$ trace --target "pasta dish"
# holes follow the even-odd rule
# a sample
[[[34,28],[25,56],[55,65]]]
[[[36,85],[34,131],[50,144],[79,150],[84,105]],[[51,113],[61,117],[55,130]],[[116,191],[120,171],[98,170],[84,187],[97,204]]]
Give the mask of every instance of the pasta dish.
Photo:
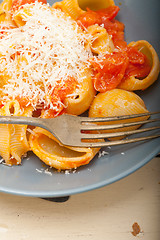
[[[103,5],[99,4],[100,9],[96,10],[83,6],[84,2],[79,0],[65,0],[55,3],[51,6],[44,0],[4,0],[0,5],[0,115],[7,116],[22,116],[48,118],[56,117],[66,113],[74,115],[79,115],[87,111],[90,117],[101,117],[114,116],[147,112],[147,109],[142,99],[133,91],[146,89],[157,80],[159,72],[159,60],[156,52],[151,44],[144,40],[128,43],[124,39],[124,24],[115,19],[120,9],[112,0],[102,1]],[[24,125],[10,125],[0,124],[0,155],[7,165],[19,165],[27,152],[31,151],[39,157],[46,164],[59,170],[72,169],[89,163],[100,149],[67,147],[62,145],[51,133],[38,127],[34,128]]]

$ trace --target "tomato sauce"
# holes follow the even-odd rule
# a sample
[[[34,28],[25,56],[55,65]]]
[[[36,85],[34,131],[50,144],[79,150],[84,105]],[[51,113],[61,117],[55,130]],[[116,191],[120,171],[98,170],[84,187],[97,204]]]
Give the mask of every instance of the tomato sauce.
[[[65,112],[65,109],[63,104],[64,100],[67,96],[68,95],[73,93],[77,85],[77,81],[72,77],[69,77],[65,80],[61,81],[57,81],[56,86],[55,86],[51,95],[46,96],[46,101],[48,101],[49,100],[51,104],[46,107],[43,103],[38,106],[36,111],[34,111],[34,116],[40,116],[42,110],[47,110],[47,117],[54,117],[59,115]],[[21,108],[25,108],[28,105],[30,105],[30,99],[29,99],[26,97],[21,97],[19,95],[16,99],[19,103]],[[54,111],[51,106],[52,103],[52,106],[56,108]]]
[[[73,93],[76,87],[77,83],[77,82],[74,77],[69,77],[65,80],[61,81],[57,81],[56,85],[51,95],[46,97],[49,97],[51,103],[56,109],[54,110],[49,107],[51,106],[49,106],[44,110],[48,110],[47,117],[54,117],[59,115],[65,112],[65,109],[63,104],[64,102],[64,100],[67,96],[68,95]]]
[[[1,109],[4,105],[1,101],[0,103],[0,107]]]
[[[149,61],[147,57],[137,49],[133,47],[127,47],[127,49],[126,51],[128,55],[129,59],[129,63],[125,72],[124,77],[122,80],[123,81],[128,77],[132,76],[136,77],[140,79],[145,78],[149,73],[151,69]]]
[[[87,11],[80,16],[77,20],[77,23],[82,27],[86,28],[92,25],[96,24],[100,25],[104,23],[104,22],[108,20],[108,21],[113,19],[117,14],[119,10],[120,10],[118,6],[112,6],[106,9],[95,11],[93,11],[88,8],[87,7]]]
[[[110,36],[112,36],[112,40],[114,44],[115,48],[114,52],[110,54],[106,54],[103,59],[98,58],[97,59],[95,55],[96,61],[92,58],[91,63],[93,70],[93,81],[95,89],[100,92],[104,92],[115,88],[119,85],[121,81],[123,81],[128,77],[133,76],[141,79],[146,77],[149,73],[151,69],[148,58],[135,47],[128,47],[127,43],[124,39],[124,24],[115,19],[115,18],[118,13],[120,9],[118,6],[112,6],[106,9],[95,11],[89,9],[84,13],[77,19],[77,23],[84,29],[94,24],[97,24],[104,27]]]
[[[98,61],[94,61],[94,58],[91,62],[93,67],[94,81],[94,86],[97,91],[102,92],[116,88],[121,81],[124,76],[126,69],[128,65],[129,59],[126,53],[127,52],[121,51],[122,52],[118,51],[120,52],[115,52],[111,54],[106,54],[103,59],[102,59]]]

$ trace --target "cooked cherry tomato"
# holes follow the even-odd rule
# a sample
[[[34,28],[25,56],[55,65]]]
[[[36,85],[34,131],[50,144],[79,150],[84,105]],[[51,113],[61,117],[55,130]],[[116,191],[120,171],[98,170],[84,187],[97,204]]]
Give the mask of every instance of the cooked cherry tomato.
[[[80,16],[77,20],[77,23],[81,26],[85,28],[86,28],[92,25],[96,24],[101,25],[101,17],[95,12],[97,11],[93,11],[89,9],[87,9],[87,11]]]
[[[104,20],[110,20],[114,19],[117,15],[120,9],[118,6],[111,6],[105,9],[99,10],[96,11],[96,12],[101,18],[102,23],[106,21]]]
[[[133,64],[143,64],[145,61],[145,55],[139,51],[134,47],[127,47],[127,51],[126,49],[129,58],[129,62]]]
[[[56,106],[56,110],[49,110],[48,115],[46,116],[50,117],[54,117],[61,114],[64,110],[64,106],[62,104],[67,95],[73,93],[74,90],[77,84],[76,80],[72,77],[67,77],[69,78],[63,81],[58,81],[53,91],[52,95],[49,96],[52,104],[54,105],[52,106]]]
[[[124,80],[130,76],[133,76],[137,78],[142,79],[146,77],[149,73],[151,69],[151,67],[149,63],[149,61],[145,55],[144,56],[144,63],[141,63],[143,64],[129,62],[128,66],[125,72],[124,79],[121,80]]]
[[[60,99],[61,101],[65,101],[64,100],[68,94],[74,93],[73,92],[73,91],[75,88],[76,84],[76,80],[72,77],[68,77],[66,80],[57,82],[57,83],[54,89],[52,95],[53,100],[55,97]]]
[[[121,48],[125,48],[127,45],[127,44],[124,40],[124,24],[114,19],[120,9],[116,6],[112,6],[105,9],[96,11],[93,11],[89,9],[87,9],[87,11],[79,17],[77,21],[79,25],[85,28],[86,28],[92,25],[97,24],[101,26],[103,25],[106,30],[107,30],[108,34],[112,36],[113,44],[114,42],[115,47]]]
[[[151,67],[148,58],[141,52],[136,48],[134,47],[127,47],[126,52],[128,56],[129,60],[129,63],[126,69],[125,73],[124,78],[123,80],[130,76],[133,76],[141,79],[142,78],[146,77],[149,73],[151,69]]]
[[[113,52],[115,53],[107,54],[106,54],[104,58],[99,60],[94,61],[94,59],[92,59],[91,63],[93,67],[93,72],[94,76],[93,78],[94,86],[97,91],[102,92],[116,88],[119,84],[124,76],[126,68],[127,68],[129,61],[129,59],[126,53],[127,52]]]
[[[1,101],[0,103],[0,107],[1,109],[4,105]]]
[[[107,20],[112,20],[117,14],[119,10],[119,7],[115,6],[111,6],[107,8],[102,10],[94,11],[91,10],[87,8],[87,11],[80,16],[77,20],[77,21],[81,27],[82,26],[86,28],[92,25],[96,24],[100,25],[104,23]]]
[[[30,103],[29,98],[25,97],[23,97],[17,96],[16,99],[19,103],[21,108],[24,108]]]

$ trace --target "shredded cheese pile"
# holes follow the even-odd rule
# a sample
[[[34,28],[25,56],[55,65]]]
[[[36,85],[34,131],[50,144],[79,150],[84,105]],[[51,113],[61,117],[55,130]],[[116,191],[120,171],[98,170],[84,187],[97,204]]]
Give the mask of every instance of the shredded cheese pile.
[[[26,22],[24,26],[11,28],[4,28],[3,24],[0,25],[0,78],[8,77],[5,85],[4,83],[3,100],[12,99],[18,97],[16,96],[29,98],[29,103],[34,107],[38,104],[43,104],[47,105],[50,104],[47,99],[47,96],[52,93],[57,81],[63,81],[69,77],[73,77],[78,81],[80,81],[80,74],[84,67],[84,65],[88,67],[89,62],[88,59],[90,52],[86,52],[84,45],[86,40],[86,36],[79,28],[76,22],[59,10],[57,9],[50,9],[47,5],[36,2],[33,4],[25,4],[29,6],[30,12],[32,14],[23,14],[24,16],[23,20]],[[52,109],[56,106],[50,105]],[[22,7],[19,12],[24,10]]]

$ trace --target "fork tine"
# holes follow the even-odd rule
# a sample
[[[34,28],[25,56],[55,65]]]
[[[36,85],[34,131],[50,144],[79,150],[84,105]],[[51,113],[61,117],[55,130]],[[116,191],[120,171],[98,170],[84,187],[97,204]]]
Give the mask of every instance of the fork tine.
[[[98,142],[81,142],[81,146],[79,147],[87,147],[96,148],[109,146],[113,146],[117,145],[126,144],[138,142],[147,140],[156,138],[160,137],[160,134],[156,134],[158,135],[153,135],[145,137],[141,137],[129,139],[120,140],[116,141]]]
[[[158,114],[160,113],[160,111],[155,111],[157,112],[150,112],[137,114],[127,115],[118,116],[104,117],[99,117],[101,118],[97,117],[95,118],[81,117],[81,121],[82,123],[89,122],[104,122],[113,121],[127,119],[135,118],[140,117],[153,115]]]
[[[95,125],[97,124],[91,125],[89,124],[85,125],[81,125],[81,131],[86,130],[106,130],[120,128],[133,126],[138,125],[142,125],[140,124],[155,122],[160,121],[160,119],[148,119],[150,120],[136,121],[138,122],[124,123],[119,124],[105,125]]]
[[[156,126],[154,127],[146,128],[134,130],[120,132],[108,133],[94,134],[86,133],[88,134],[82,133],[82,135],[81,139],[103,139],[113,137],[126,136],[132,134],[140,133],[150,131],[157,129],[160,129],[160,126]]]

